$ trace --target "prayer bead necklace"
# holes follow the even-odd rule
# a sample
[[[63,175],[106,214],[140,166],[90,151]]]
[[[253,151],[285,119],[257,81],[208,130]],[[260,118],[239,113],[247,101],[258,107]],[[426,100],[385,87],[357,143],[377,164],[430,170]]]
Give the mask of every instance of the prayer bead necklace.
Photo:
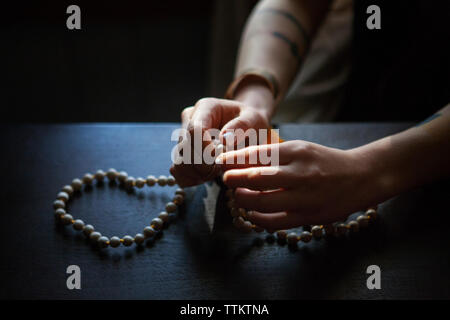
[[[167,203],[164,211],[151,221],[149,226],[146,226],[141,233],[137,233],[134,237],[127,235],[121,238],[114,236],[109,238],[96,231],[92,225],[86,224],[81,219],[75,219],[66,211],[68,202],[74,193],[82,191],[83,185],[91,187],[96,179],[98,183],[102,183],[106,176],[110,182],[118,182],[129,190],[135,187],[142,188],[146,185],[150,187],[157,185],[162,186],[172,186],[176,185],[176,180],[171,176],[167,177],[161,176],[157,178],[153,176],[148,176],[147,179],[130,177],[125,171],[118,172],[114,169],[109,169],[106,173],[102,170],[98,170],[94,175],[88,173],[84,175],[82,179],[74,179],[71,184],[64,186],[57,196],[57,200],[53,203],[56,219],[64,225],[72,225],[75,230],[83,232],[92,242],[98,244],[99,248],[114,247],[119,247],[121,243],[125,246],[130,246],[134,243],[140,245],[148,238],[154,237],[158,231],[162,229],[164,224],[169,224],[170,214],[175,212],[178,206],[182,204],[184,200],[185,194],[184,190],[180,188],[175,191],[175,195],[171,202]]]
[[[142,188],[146,185],[152,187],[156,185],[163,186],[176,186],[176,178],[163,176],[155,177],[150,175],[146,179],[130,177],[125,171],[118,172],[114,169],[110,169],[106,173],[100,169],[93,175],[88,173],[84,175],[82,179],[74,179],[71,184],[63,187],[53,204],[56,219],[64,225],[72,225],[75,230],[83,232],[90,240],[101,248],[111,247],[130,246],[134,243],[139,246],[147,239],[155,236],[169,221],[170,215],[176,211],[178,206],[184,202],[185,190],[178,188],[172,201],[167,203],[165,209],[155,218],[143,229],[142,233],[137,233],[134,237],[127,235],[121,238],[114,236],[109,238],[96,231],[92,225],[86,224],[81,219],[74,219],[72,215],[67,212],[67,204],[74,193],[82,191],[83,185],[92,186],[95,180],[101,184],[106,176],[110,182],[118,182],[128,190],[135,187]],[[277,238],[282,242],[286,242],[291,245],[296,245],[299,241],[307,243],[314,239],[320,239],[324,236],[343,236],[349,232],[353,233],[367,227],[371,221],[377,218],[377,207],[368,209],[364,214],[359,215],[356,219],[350,221],[325,225],[303,226],[304,231],[300,233],[292,232],[288,233],[285,229],[276,231]],[[246,233],[253,231],[261,233],[264,229],[248,221],[248,214],[246,209],[236,207],[233,196],[234,192],[231,188],[226,190],[227,205],[230,209],[230,213],[233,219],[233,225],[238,229]]]

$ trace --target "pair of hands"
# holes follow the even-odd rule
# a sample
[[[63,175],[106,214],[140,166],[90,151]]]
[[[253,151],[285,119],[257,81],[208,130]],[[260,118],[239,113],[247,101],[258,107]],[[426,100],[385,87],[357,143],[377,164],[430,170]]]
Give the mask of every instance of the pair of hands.
[[[182,164],[172,166],[171,171],[181,186],[192,186],[214,178],[219,172],[224,172],[223,181],[229,187],[235,189],[235,200],[237,205],[250,211],[249,220],[268,230],[287,229],[303,225],[325,224],[345,219],[350,213],[365,209],[369,205],[375,204],[372,191],[373,187],[370,176],[371,171],[362,160],[365,156],[356,149],[344,151],[300,140],[246,147],[242,149],[221,154],[215,164]],[[185,109],[182,114],[183,127],[193,133],[197,126],[202,126],[204,130],[211,128],[221,128],[220,140],[229,129],[264,129],[269,127],[269,119],[257,109],[237,101],[209,98],[205,98],[198,101],[196,105]],[[273,167],[262,165],[258,158],[260,152],[271,152],[276,147],[279,154],[279,165],[274,172]],[[238,164],[238,157],[247,159],[244,164]],[[258,159],[257,163],[251,165],[249,159]]]

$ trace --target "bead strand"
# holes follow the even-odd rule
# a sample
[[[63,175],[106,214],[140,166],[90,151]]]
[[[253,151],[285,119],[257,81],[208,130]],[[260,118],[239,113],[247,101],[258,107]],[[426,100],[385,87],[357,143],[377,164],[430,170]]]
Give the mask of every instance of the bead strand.
[[[185,195],[185,191],[180,188],[176,189],[175,194],[172,200],[166,204],[165,211],[160,212],[158,216],[151,221],[149,226],[144,227],[142,233],[137,233],[134,237],[127,235],[121,238],[114,236],[109,238],[96,231],[93,225],[85,224],[81,219],[75,219],[66,211],[68,202],[75,192],[80,192],[84,186],[92,186],[95,180],[101,184],[106,177],[110,182],[118,182],[129,190],[135,187],[142,188],[146,185],[150,187],[157,185],[162,186],[174,186],[177,184],[175,178],[171,176],[167,177],[162,175],[156,178],[150,174],[146,179],[138,177],[137,179],[128,175],[125,171],[119,172],[112,168],[106,171],[99,170],[93,175],[89,173],[85,174],[82,179],[75,178],[70,185],[64,186],[58,194],[53,204],[56,219],[64,225],[71,225],[76,231],[80,231],[94,243],[103,248],[110,246],[114,248],[119,247],[121,244],[127,247],[133,244],[139,245],[143,244],[146,239],[153,237],[163,229],[164,225],[169,223],[171,213],[175,213],[177,209],[184,201]]]
[[[295,245],[299,242],[307,243],[314,239],[319,240],[325,236],[333,236],[340,237],[344,236],[348,233],[357,233],[360,229],[368,227],[370,221],[376,219],[377,215],[377,207],[367,209],[365,213],[357,216],[357,218],[346,223],[339,223],[323,225],[306,226],[302,228],[305,230],[300,233],[292,232],[289,233],[285,230],[279,230],[275,232],[278,239],[291,245]],[[232,189],[226,189],[227,205],[230,210],[230,214],[233,219],[233,225],[239,230],[245,233],[251,232],[252,230],[258,233],[263,232],[264,229],[248,221],[248,214],[247,210],[243,208],[239,208],[235,206],[234,193]]]

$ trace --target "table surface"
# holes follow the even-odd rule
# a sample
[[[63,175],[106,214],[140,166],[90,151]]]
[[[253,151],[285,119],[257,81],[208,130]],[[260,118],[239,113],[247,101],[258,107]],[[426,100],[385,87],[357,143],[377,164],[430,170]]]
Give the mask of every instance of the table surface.
[[[56,224],[53,215],[52,202],[62,186],[87,172],[114,167],[136,177],[140,176],[168,174],[171,150],[174,144],[169,139],[177,124],[91,124],[7,126],[1,126],[2,173],[1,196],[2,215],[1,232],[0,298],[62,298],[67,299],[86,298],[113,299],[117,298],[160,299],[295,299],[308,298],[367,299],[390,298],[450,298],[450,243],[448,235],[449,220],[447,198],[450,183],[445,181],[411,191],[380,205],[380,219],[368,230],[343,240],[324,240],[303,244],[294,249],[271,242],[266,233],[243,235],[234,229],[226,209],[223,191],[219,195],[214,233],[210,234],[203,213],[204,186],[189,189],[186,203],[170,226],[163,231],[156,241],[148,241],[145,246],[99,250],[88,244],[83,235]],[[141,230],[163,207],[173,193],[173,187],[144,189],[128,193],[113,185],[107,184],[82,193],[68,206],[74,216],[94,225],[105,235],[133,235]],[[307,125],[288,124],[280,126],[281,136],[286,139],[302,139],[340,148],[351,148],[407,128],[409,124],[339,124]],[[66,267],[77,264],[81,269],[81,290],[68,290],[66,286]],[[374,264],[381,268],[381,290],[368,290],[366,268]]]

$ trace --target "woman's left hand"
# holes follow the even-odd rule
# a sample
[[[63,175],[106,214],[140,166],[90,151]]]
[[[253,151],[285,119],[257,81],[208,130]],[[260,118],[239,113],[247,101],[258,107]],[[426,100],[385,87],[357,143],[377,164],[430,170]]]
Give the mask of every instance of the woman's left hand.
[[[246,208],[249,212],[249,220],[259,226],[271,231],[291,228],[303,225],[325,224],[343,220],[350,214],[377,204],[382,196],[377,188],[374,177],[378,176],[373,173],[364,155],[354,149],[345,151],[324,146],[304,141],[298,140],[269,145],[253,146],[239,150],[227,152],[221,155],[218,160],[225,172],[224,177],[224,182],[228,187],[235,188],[235,200],[238,207]],[[274,152],[278,147],[279,157],[279,166],[262,166],[258,155]],[[258,159],[257,163],[251,165],[249,159]],[[245,159],[245,163],[237,164],[239,158]]]

